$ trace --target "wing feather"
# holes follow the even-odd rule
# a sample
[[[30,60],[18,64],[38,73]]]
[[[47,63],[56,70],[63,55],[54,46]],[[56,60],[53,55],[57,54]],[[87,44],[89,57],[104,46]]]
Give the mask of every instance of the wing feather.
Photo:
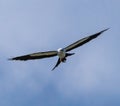
[[[49,51],[45,52],[42,52],[34,53],[26,55],[15,57],[8,60],[22,60],[26,61],[26,60],[39,59],[52,57],[57,55],[57,51]]]
[[[84,44],[88,42],[97,37],[105,31],[106,31],[110,28],[103,30],[97,33],[84,38],[79,40],[74,43],[70,45],[65,48],[63,48],[67,51],[69,51],[83,45]]]

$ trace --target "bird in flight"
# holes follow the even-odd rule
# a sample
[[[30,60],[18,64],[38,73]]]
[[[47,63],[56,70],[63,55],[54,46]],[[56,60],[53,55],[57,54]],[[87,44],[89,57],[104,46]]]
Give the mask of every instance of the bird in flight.
[[[20,60],[24,61],[29,60],[39,59],[48,58],[56,56],[58,56],[58,60],[56,64],[53,68],[52,70],[54,70],[62,61],[64,63],[65,62],[67,57],[70,56],[74,55],[76,53],[67,53],[70,51],[80,46],[81,46],[90,41],[93,39],[94,39],[104,32],[108,30],[109,28],[106,29],[92,35],[85,37],[79,40],[64,48],[60,48],[57,50],[53,51],[39,52],[25,55],[12,58],[8,59],[11,60]]]

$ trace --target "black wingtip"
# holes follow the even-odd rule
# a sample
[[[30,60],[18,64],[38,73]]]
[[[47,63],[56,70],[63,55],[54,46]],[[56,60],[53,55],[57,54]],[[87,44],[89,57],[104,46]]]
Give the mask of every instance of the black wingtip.
[[[8,58],[8,60],[13,61],[11,60],[15,60],[12,58]]]
[[[22,61],[26,61],[23,59],[18,58],[20,57],[17,57],[13,58],[8,58],[8,60],[13,61],[17,60]]]
[[[11,61],[14,60],[18,60],[16,57],[14,58],[9,58],[7,59]]]
[[[107,28],[103,30],[99,33],[102,33],[110,29],[111,28]]]
[[[9,57],[8,61],[16,61],[18,59],[10,58]]]
[[[97,33],[93,36],[95,38],[100,35],[104,32],[108,30],[109,29],[111,28],[107,28]]]

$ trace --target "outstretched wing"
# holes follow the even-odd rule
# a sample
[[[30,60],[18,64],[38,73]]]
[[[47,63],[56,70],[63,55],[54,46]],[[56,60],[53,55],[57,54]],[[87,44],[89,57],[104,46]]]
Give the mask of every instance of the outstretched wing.
[[[15,57],[8,60],[21,60],[26,61],[27,60],[38,59],[47,58],[55,56],[57,56],[57,51],[49,51],[45,52],[42,52],[34,53],[26,55]]]
[[[101,34],[109,29],[110,28],[103,30],[97,33],[84,38],[79,40],[74,43],[70,45],[63,49],[67,50],[66,51],[66,52],[76,48],[83,45],[84,44],[88,42],[97,37]]]
[[[52,70],[52,71],[61,63],[60,58],[59,58],[55,66]]]

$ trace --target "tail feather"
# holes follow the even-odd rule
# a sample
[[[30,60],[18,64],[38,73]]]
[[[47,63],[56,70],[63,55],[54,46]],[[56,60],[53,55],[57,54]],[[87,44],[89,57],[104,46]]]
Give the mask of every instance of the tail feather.
[[[76,53],[66,53],[66,57],[74,55]]]
[[[52,70],[52,71],[61,63],[60,58],[59,58],[56,64]]]

